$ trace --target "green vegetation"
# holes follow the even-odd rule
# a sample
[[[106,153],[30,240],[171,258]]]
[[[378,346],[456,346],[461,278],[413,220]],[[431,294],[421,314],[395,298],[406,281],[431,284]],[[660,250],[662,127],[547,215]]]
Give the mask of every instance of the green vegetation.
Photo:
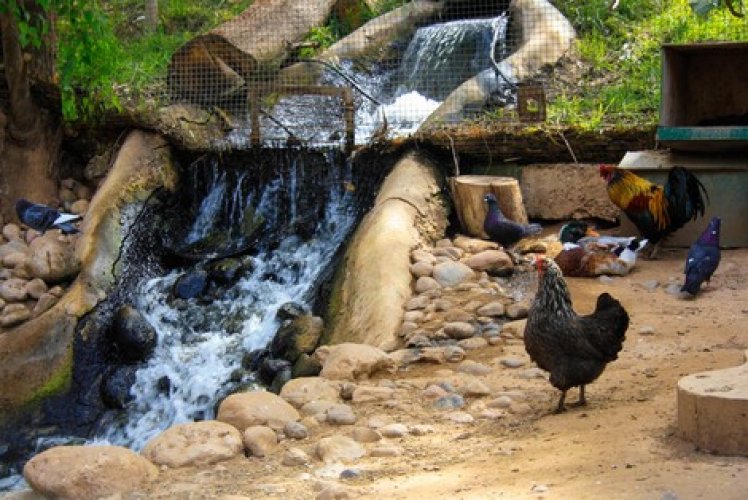
[[[576,28],[579,38],[577,44],[578,52],[587,70],[576,85],[564,89],[548,105],[549,123],[564,125],[574,124],[584,128],[594,129],[604,124],[653,124],[657,121],[660,97],[661,59],[661,44],[709,41],[748,41],[748,20],[733,16],[726,7],[716,8],[704,16],[696,15],[689,4],[689,0],[623,0],[615,10],[609,10],[610,0],[568,0],[554,2]]]
[[[581,69],[572,74],[551,74],[549,83],[551,100],[548,107],[548,123],[595,128],[605,124],[656,123],[660,94],[660,44],[718,40],[748,40],[748,17],[737,18],[728,9],[744,9],[746,3],[708,0],[622,0],[616,9],[610,10],[610,0],[552,0],[573,24],[579,36],[576,51],[583,64]],[[122,98],[136,102],[165,96],[166,71],[172,54],[185,42],[242,12],[253,0],[172,0],[159,2],[159,27],[152,32],[145,28],[145,0],[35,0],[42,9],[55,12],[58,47],[57,59],[64,117],[70,121],[93,121],[111,111],[119,110]],[[403,4],[405,0],[383,0],[376,3],[374,8],[332,16],[327,25],[311,30],[299,57],[312,57],[367,21]],[[8,0],[3,7],[12,9],[18,21],[22,43],[39,46],[48,30],[44,22],[19,8],[15,0]]]

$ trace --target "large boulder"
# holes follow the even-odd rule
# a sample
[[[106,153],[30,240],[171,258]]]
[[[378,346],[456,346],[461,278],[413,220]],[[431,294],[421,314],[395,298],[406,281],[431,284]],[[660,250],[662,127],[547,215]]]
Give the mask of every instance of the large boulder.
[[[441,196],[444,181],[442,173],[425,157],[414,151],[400,159],[385,180],[375,201],[373,209],[366,215],[354,234],[334,281],[329,308],[326,317],[328,324],[322,343],[331,344],[350,342],[372,345],[388,351],[396,348],[399,342],[398,332],[404,305],[411,296],[410,255],[412,249],[435,241],[443,236],[447,223],[446,208]]]
[[[299,420],[300,416],[296,409],[278,395],[264,391],[252,391],[232,394],[221,402],[216,419],[231,425],[237,428],[241,433],[250,426],[259,425],[265,425],[275,429],[282,429],[287,422]]]
[[[313,401],[326,401],[335,402],[339,400],[340,396],[340,389],[339,384],[320,377],[301,377],[288,381],[281,390],[280,396],[294,406],[300,408],[306,404]]]
[[[210,464],[232,458],[242,453],[244,449],[241,433],[233,426],[219,421],[200,421],[174,425],[148,442],[142,451],[142,455],[157,465],[166,465],[170,467],[199,466]]]
[[[58,446],[47,450],[35,456],[25,464],[23,471],[24,478],[35,491],[51,498],[74,500],[100,498],[123,495],[145,486],[158,476],[158,470],[149,460],[126,448],[115,446]]]
[[[315,353],[322,365],[321,377],[336,380],[355,380],[361,378],[367,378],[379,370],[394,371],[395,362],[383,351],[375,347],[363,344],[344,343],[337,345],[320,347]]]

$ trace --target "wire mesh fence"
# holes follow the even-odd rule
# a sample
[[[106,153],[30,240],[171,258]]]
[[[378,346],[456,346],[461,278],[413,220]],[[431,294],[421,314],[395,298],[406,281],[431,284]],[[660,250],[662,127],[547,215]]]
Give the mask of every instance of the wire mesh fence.
[[[529,123],[589,127],[626,123],[656,123],[660,107],[662,80],[662,45],[701,42],[748,42],[748,18],[742,15],[743,4],[737,0],[719,2],[679,0],[490,0],[433,2],[428,0],[256,0],[237,16],[185,42],[171,54],[165,84],[168,101],[216,109],[231,123],[230,142],[236,146],[279,144],[359,144],[431,130],[474,123],[496,125]],[[748,120],[747,109],[738,111],[738,119]]]

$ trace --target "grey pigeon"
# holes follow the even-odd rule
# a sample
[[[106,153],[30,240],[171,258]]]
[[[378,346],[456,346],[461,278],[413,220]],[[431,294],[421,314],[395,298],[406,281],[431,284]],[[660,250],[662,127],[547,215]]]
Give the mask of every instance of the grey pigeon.
[[[496,241],[504,247],[512,245],[527,236],[539,233],[542,229],[541,225],[535,223],[524,225],[506,218],[499,208],[497,200],[493,194],[490,193],[485,195],[484,200],[488,205],[488,211],[484,220],[484,230],[491,240]]]
[[[22,198],[16,201],[15,208],[19,220],[27,226],[43,233],[51,229],[58,229],[64,234],[78,233],[79,231],[72,223],[80,220],[82,216],[63,212],[46,205],[33,203]]]
[[[685,293],[692,297],[696,295],[704,281],[709,282],[713,274],[716,270],[720,262],[721,254],[719,243],[721,219],[716,216],[712,218],[707,227],[694,244],[690,247],[684,271],[685,277],[685,282],[680,291]]]

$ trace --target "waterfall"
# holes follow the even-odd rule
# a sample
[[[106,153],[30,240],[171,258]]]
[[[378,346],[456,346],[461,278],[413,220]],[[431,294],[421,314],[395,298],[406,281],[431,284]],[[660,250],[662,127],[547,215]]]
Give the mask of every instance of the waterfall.
[[[342,61],[336,71],[327,71],[320,84],[351,87],[350,80],[355,81],[354,98],[356,110],[355,124],[356,144],[366,144],[386,119],[390,136],[404,136],[414,133],[423,122],[453,90],[465,81],[492,67],[492,56],[499,60],[506,56],[505,36],[508,23],[508,16],[504,13],[494,18],[458,20],[418,28],[404,50],[399,66],[393,69],[376,65],[366,70],[357,69],[350,61]],[[345,127],[342,114],[342,104],[339,99],[312,95],[282,96],[261,122],[261,135],[267,144],[288,139],[290,130],[298,141],[313,145],[342,145]],[[246,148],[249,135],[249,124],[229,133],[226,144],[233,148]]]
[[[474,19],[454,21],[432,25],[418,29],[409,44],[400,66],[400,85],[395,95],[403,95],[413,91],[432,100],[441,101],[453,90],[463,82],[492,66],[492,57],[494,37],[494,19]],[[506,16],[500,16],[501,23],[497,31],[502,31],[501,40],[506,27]]]
[[[174,284],[183,271],[177,270],[141,284],[134,297],[136,307],[158,332],[157,347],[145,366],[139,369],[131,393],[135,397],[126,409],[126,414],[100,436],[102,440],[140,450],[151,437],[177,423],[214,418],[215,403],[237,385],[253,385],[253,375],[245,372],[238,377],[243,358],[248,352],[265,347],[272,338],[278,326],[275,315],[279,307],[289,301],[304,303],[320,271],[328,263],[353,226],[356,216],[351,193],[343,187],[349,173],[340,165],[330,165],[325,175],[317,178],[313,188],[325,187],[327,192],[313,235],[305,241],[293,234],[284,235],[276,247],[266,247],[251,258],[251,271],[209,303],[191,298],[187,304],[175,302],[170,294]],[[279,223],[282,213],[290,214],[291,221],[296,218],[301,180],[309,181],[302,158],[291,159],[286,171],[289,175],[272,179],[261,187],[256,211],[269,221]],[[208,192],[200,205],[193,229],[197,221],[218,220],[216,206],[224,206],[224,213],[231,213],[237,197],[246,200],[241,183],[231,186],[225,181],[232,176],[224,172],[208,183]],[[294,200],[282,206],[284,199]]]

